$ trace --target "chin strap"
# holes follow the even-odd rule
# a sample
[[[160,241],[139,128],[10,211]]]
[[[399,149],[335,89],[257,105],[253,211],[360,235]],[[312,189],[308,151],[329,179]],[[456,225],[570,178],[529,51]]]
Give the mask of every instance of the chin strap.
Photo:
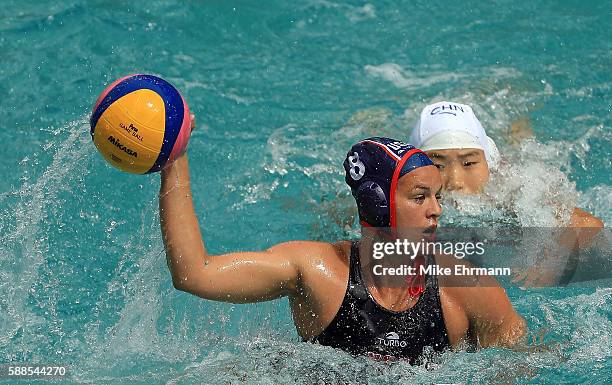
[[[419,257],[414,260],[413,265],[416,270],[416,275],[409,275],[407,278],[407,283],[410,285],[408,289],[409,295],[414,298],[417,297],[424,292],[425,288],[425,281],[424,277],[421,273],[421,266],[424,266],[423,257]]]

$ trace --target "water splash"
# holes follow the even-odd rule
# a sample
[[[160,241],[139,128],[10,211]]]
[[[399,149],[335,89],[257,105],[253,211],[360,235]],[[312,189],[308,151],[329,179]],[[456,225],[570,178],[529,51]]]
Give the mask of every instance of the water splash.
[[[70,190],[72,185],[79,183],[88,172],[88,168],[83,166],[90,154],[88,131],[85,120],[77,120],[53,131],[55,137],[43,145],[43,149],[51,154],[51,162],[39,177],[33,177],[34,181],[30,183],[30,177],[26,177],[22,186],[18,189],[0,198],[0,202],[4,208],[1,216],[5,222],[2,226],[3,230],[0,240],[0,259],[1,273],[4,278],[0,284],[3,310],[0,314],[1,320],[0,347],[3,351],[12,346],[19,346],[19,349],[9,349],[8,358],[25,360],[32,354],[33,345],[46,338],[37,332],[43,325],[47,317],[43,318],[33,311],[29,303],[36,283],[47,262],[47,255],[49,251],[47,222],[50,218],[59,214],[57,208],[61,203],[59,196],[61,192]],[[44,314],[57,322],[57,296],[49,295],[44,304]],[[21,164],[26,164],[32,160],[25,158]],[[9,222],[15,224],[10,227]],[[61,325],[57,331],[61,332]],[[36,159],[31,162],[37,163]]]

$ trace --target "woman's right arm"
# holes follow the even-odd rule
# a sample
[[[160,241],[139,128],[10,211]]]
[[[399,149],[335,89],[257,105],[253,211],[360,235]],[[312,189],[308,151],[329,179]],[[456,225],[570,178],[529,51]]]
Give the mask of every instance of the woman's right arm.
[[[260,252],[244,252],[213,256],[207,253],[199,227],[198,219],[194,210],[190,185],[188,161],[187,155],[183,154],[172,164],[162,171],[159,204],[161,229],[166,252],[168,266],[172,275],[172,280],[175,288],[208,299],[236,303],[243,303],[264,301],[295,293],[300,275],[299,263],[310,255],[319,254],[328,248],[317,242],[297,241],[280,244]]]

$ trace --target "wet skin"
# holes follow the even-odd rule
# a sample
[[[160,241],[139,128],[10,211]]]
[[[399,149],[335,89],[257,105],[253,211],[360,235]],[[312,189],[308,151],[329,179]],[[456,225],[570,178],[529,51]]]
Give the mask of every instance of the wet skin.
[[[442,186],[445,191],[455,191],[465,194],[477,194],[482,192],[489,179],[489,170],[483,150],[477,149],[449,149],[445,150],[433,150],[425,152],[432,160],[440,172],[442,179]]]
[[[341,304],[348,282],[348,264],[351,242],[341,241],[334,243],[307,241],[295,241],[278,244],[264,251],[239,252],[213,256],[207,253],[192,202],[189,175],[188,160],[186,154],[162,171],[159,203],[161,228],[169,268],[175,288],[206,299],[234,303],[260,302],[285,296],[289,297],[292,315],[298,334],[307,340],[321,333],[334,318]],[[480,346],[511,346],[521,340],[525,332],[525,322],[513,309],[503,289],[492,279],[482,287],[446,287],[440,280],[440,296],[444,318],[451,345],[456,347],[463,341],[478,342]],[[442,183],[440,174],[433,165],[418,169],[400,178],[396,192],[396,213],[398,226],[435,228],[441,209],[437,199]],[[374,284],[368,288],[380,305],[390,310],[401,311],[413,306],[417,298],[405,302],[405,293],[385,289]],[[442,266],[453,262],[440,257],[436,262]],[[360,255],[368,252],[360,247]]]

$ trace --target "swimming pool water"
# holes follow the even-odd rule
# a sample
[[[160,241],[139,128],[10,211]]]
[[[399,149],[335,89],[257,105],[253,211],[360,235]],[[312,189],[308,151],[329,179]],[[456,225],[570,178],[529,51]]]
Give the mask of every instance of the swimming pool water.
[[[354,208],[340,168],[344,154],[355,140],[378,134],[406,140],[422,106],[444,98],[472,104],[489,133],[507,155],[525,155],[508,144],[507,127],[520,117],[528,117],[550,168],[561,169],[576,186],[566,194],[609,224],[612,219],[611,159],[612,5],[594,1],[495,2],[351,1],[257,2],[133,1],[128,5],[110,1],[71,1],[56,3],[8,0],[0,8],[0,142],[4,144],[0,170],[0,362],[67,363],[72,370],[72,383],[259,383],[525,383],[608,383],[612,380],[610,282],[542,289],[507,288],[511,300],[535,332],[545,327],[547,341],[557,345],[551,351],[527,354],[495,349],[444,354],[433,370],[401,364],[386,365],[321,347],[299,343],[285,300],[255,305],[230,305],[204,301],[173,289],[164,256],[157,211],[158,175],[136,176],[121,173],[107,166],[91,142],[87,121],[91,106],[106,84],[125,74],[143,72],[162,76],[177,86],[196,115],[198,125],[189,145],[194,199],[208,250],[213,253],[262,248],[291,239],[334,240],[354,234]]]

